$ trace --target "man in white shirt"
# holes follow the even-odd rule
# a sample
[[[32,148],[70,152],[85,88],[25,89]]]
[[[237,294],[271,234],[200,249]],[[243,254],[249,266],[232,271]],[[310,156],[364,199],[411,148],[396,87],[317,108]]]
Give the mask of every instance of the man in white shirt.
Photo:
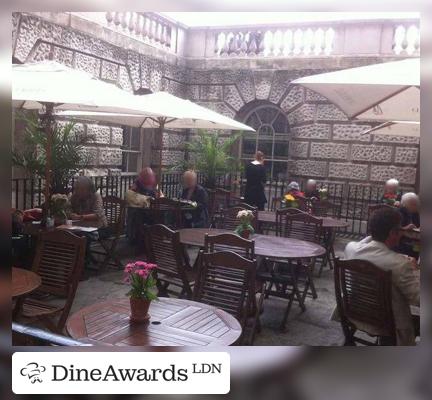
[[[369,226],[371,235],[367,237],[359,242],[351,242],[346,246],[345,253],[345,259],[357,259],[369,261],[379,268],[387,271],[391,269],[393,286],[392,295],[392,307],[394,315],[398,345],[415,345],[415,333],[413,321],[410,310],[410,305],[419,306],[420,300],[420,275],[414,259],[398,253],[390,249],[397,247],[401,236],[401,216],[397,210],[389,209],[380,209],[373,213],[369,222]]]

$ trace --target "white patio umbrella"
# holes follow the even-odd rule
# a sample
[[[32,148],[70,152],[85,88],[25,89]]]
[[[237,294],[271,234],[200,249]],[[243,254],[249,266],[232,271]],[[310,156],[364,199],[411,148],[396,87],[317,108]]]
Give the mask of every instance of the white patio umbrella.
[[[401,136],[420,137],[420,122],[412,121],[389,121],[381,124],[375,127],[369,129],[363,132],[362,135],[373,133],[374,134],[390,135],[397,136]]]
[[[404,60],[371,65],[304,77],[293,81],[294,84],[299,84],[320,94],[335,104],[350,118],[378,120],[420,121],[420,62],[419,58]]]
[[[61,64],[51,61],[44,61],[39,63],[13,65],[12,72],[12,99],[13,107],[19,109],[38,110],[42,111],[41,117],[43,126],[47,136],[45,184],[45,198],[50,199],[51,180],[52,136],[53,112],[57,110],[73,110],[111,112],[123,112],[127,113],[134,112],[154,117],[159,115],[141,109],[131,108],[135,104],[133,95],[113,85],[99,80],[84,72],[72,69]]]
[[[139,96],[135,96],[136,107],[144,109],[157,114],[165,115],[161,117],[152,117],[134,114],[122,114],[91,112],[68,111],[56,113],[59,116],[96,121],[143,128],[155,128],[159,130],[160,145],[158,174],[161,178],[162,150],[162,132],[166,129],[215,129],[224,130],[255,131],[254,129],[233,119],[187,100],[175,96],[166,92],[155,92],[157,93]]]

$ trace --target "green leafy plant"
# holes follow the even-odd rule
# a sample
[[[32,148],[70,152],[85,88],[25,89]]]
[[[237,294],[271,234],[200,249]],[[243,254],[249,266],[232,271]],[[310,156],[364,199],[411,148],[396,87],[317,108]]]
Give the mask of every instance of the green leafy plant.
[[[241,136],[241,132],[236,133],[227,138],[222,139],[218,133],[213,133],[200,130],[196,136],[189,142],[185,144],[185,149],[190,153],[191,159],[181,163],[175,168],[190,169],[194,169],[204,174],[206,180],[205,185],[209,188],[214,188],[216,184],[216,178],[229,172],[235,171],[239,169],[239,163],[237,159],[231,155],[231,150],[233,145]]]
[[[78,173],[80,169],[86,165],[88,158],[83,151],[83,147],[91,138],[76,133],[75,129],[75,123],[69,122],[63,125],[54,124],[52,135],[52,162],[51,160],[53,178],[52,183],[52,193],[66,193],[71,178]],[[38,116],[34,114],[28,114],[22,113],[17,117],[26,123],[23,149],[15,149],[12,154],[13,165],[24,168],[27,173],[41,178],[45,177],[47,136],[41,127]]]

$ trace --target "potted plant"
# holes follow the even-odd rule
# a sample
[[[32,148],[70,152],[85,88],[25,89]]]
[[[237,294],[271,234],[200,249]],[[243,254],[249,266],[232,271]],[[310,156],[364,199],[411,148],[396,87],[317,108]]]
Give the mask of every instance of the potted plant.
[[[50,214],[50,217],[54,218],[55,225],[64,224],[67,219],[68,197],[64,194],[57,194],[59,193],[51,195],[49,210]]]
[[[239,166],[238,160],[230,155],[232,147],[236,141],[240,138],[241,133],[237,133],[222,139],[219,134],[200,130],[197,135],[189,142],[185,144],[185,148],[191,159],[183,161],[174,168],[187,169],[193,169],[203,174],[205,178],[204,186],[210,189],[216,188],[216,181],[217,177],[238,170]]]
[[[132,286],[127,294],[130,298],[130,303],[131,313],[130,318],[132,322],[142,322],[147,320],[151,317],[147,314],[152,300],[157,300],[157,295],[154,293],[156,285],[156,280],[152,272],[156,269],[156,264],[147,263],[142,261],[137,261],[132,263],[127,264],[124,269],[125,277],[124,281]]]
[[[282,201],[283,206],[286,208],[299,208],[299,205],[298,200],[291,194],[289,193],[285,195]]]
[[[89,162],[89,158],[83,150],[85,145],[94,138],[90,135],[84,136],[76,131],[74,122],[68,122],[65,124],[55,124],[53,128],[52,151],[52,184],[51,193],[67,193],[69,189],[69,184],[73,176],[77,175],[82,168]],[[31,176],[36,176],[41,178],[45,177],[47,135],[41,128],[38,115],[33,113],[29,114],[23,112],[18,115],[18,119],[24,122],[25,126],[25,134],[21,148],[13,150],[13,162],[14,166],[21,167]]]
[[[237,217],[240,221],[240,223],[236,229],[235,228],[235,233],[244,238],[247,239],[251,236],[250,235],[254,233],[254,229],[252,225],[251,226],[251,222],[254,217],[252,211],[248,210],[242,210],[238,212]]]

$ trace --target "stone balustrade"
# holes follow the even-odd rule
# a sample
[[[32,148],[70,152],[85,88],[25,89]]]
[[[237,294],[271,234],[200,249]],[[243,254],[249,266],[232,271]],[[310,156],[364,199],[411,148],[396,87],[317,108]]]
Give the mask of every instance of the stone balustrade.
[[[160,47],[172,52],[176,52],[176,44],[175,40],[176,36],[176,25],[171,23],[166,19],[154,13],[148,12],[106,12],[105,15],[107,26],[117,31],[122,32],[135,38],[157,47]]]
[[[347,21],[349,22],[309,26],[304,24],[299,25],[253,28],[209,29],[207,35],[213,35],[213,51],[213,56],[220,57],[230,56],[239,57],[296,57],[341,55],[354,53],[353,46],[357,46],[357,54],[366,53],[415,56],[419,54],[420,46],[420,31],[417,21],[399,22],[390,21],[370,22]]]

